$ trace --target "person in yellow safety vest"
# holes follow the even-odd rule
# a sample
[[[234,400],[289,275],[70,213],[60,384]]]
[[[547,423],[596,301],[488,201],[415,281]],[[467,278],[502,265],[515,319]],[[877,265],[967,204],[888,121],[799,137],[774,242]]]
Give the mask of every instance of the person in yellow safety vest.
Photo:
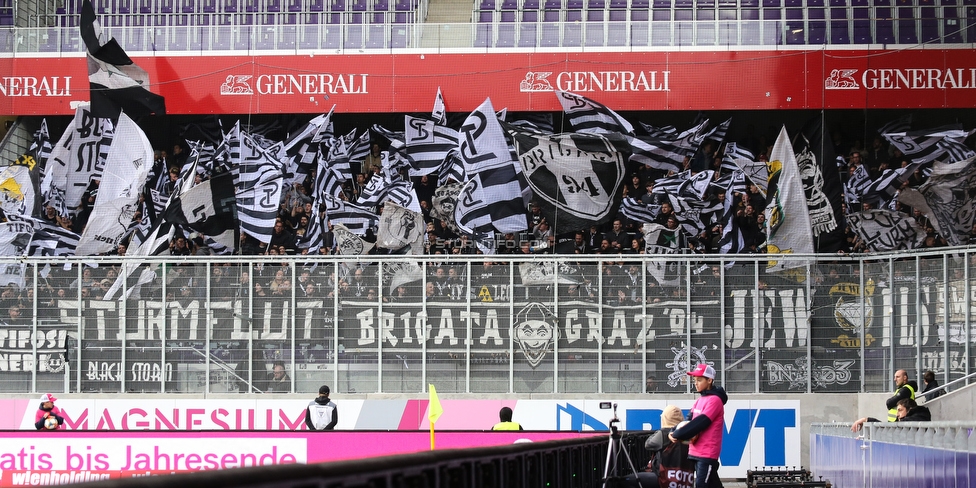
[[[897,405],[900,400],[905,399],[915,399],[915,390],[910,383],[907,374],[905,370],[900,369],[895,372],[894,379],[896,389],[894,394],[886,400],[886,406],[888,409],[888,422],[894,422],[897,420]]]
[[[524,430],[520,424],[512,421],[513,411],[510,407],[502,407],[499,413],[500,421],[492,427],[492,430]]]

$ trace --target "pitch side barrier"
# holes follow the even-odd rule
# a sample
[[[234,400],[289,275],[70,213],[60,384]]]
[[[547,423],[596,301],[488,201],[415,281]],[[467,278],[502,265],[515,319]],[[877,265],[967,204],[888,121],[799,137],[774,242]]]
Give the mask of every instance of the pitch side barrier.
[[[865,423],[862,432],[852,433],[849,423],[816,423],[811,425],[810,462],[812,471],[830,480],[836,488],[856,487],[873,488],[927,487],[968,488],[976,484],[976,435],[973,431],[976,426],[974,421],[938,421],[893,423],[881,422]]]
[[[87,483],[82,477],[83,486],[106,488],[140,487],[145,488],[164,488],[176,485],[186,488],[210,488],[217,486],[295,488],[313,486],[321,488],[387,487],[472,488],[535,488],[545,486],[581,488],[602,486],[606,466],[609,436],[592,433],[578,438],[533,442],[524,439],[507,445],[458,449],[443,449],[405,454],[332,462],[290,463],[232,469],[221,469],[172,474],[159,471],[147,474],[135,472],[111,473],[111,477]],[[643,446],[648,433],[622,433],[622,442],[632,459],[647,461]],[[333,442],[334,433],[306,433],[310,451],[344,449]],[[54,473],[39,472],[36,480],[24,479],[24,484],[60,484],[77,482],[71,478],[53,479]],[[14,486],[13,478],[5,471],[2,486]],[[388,442],[397,442],[397,432],[390,432]],[[41,476],[48,476],[47,482],[41,483]],[[531,438],[533,433],[525,432],[525,438]],[[72,472],[64,472],[61,476],[70,476]],[[94,474],[108,476],[108,472]]]

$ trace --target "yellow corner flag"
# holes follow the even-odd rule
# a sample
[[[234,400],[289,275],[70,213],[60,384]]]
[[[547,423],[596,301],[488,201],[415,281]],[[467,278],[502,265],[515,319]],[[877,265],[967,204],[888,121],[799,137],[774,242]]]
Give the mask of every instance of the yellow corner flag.
[[[429,402],[428,417],[430,424],[430,432],[431,450],[435,450],[434,425],[444,411],[439,401],[434,384],[429,384]]]

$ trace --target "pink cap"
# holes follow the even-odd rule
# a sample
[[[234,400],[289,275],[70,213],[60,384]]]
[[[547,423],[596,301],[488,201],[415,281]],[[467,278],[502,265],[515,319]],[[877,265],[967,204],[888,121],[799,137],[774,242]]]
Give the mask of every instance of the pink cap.
[[[56,402],[57,400],[52,394],[47,393],[43,395],[42,395],[40,400],[42,403],[47,402]]]
[[[694,371],[686,373],[690,376],[697,377],[704,377],[712,379],[716,378],[715,377],[715,371],[713,367],[704,363],[699,363]]]

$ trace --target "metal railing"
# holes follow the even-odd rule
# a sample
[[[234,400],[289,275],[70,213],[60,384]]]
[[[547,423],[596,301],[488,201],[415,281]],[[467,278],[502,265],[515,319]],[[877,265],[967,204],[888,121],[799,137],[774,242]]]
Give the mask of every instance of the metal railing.
[[[729,392],[888,392],[894,369],[906,369],[914,379],[931,369],[944,384],[973,373],[972,354],[976,250],[955,249],[936,252],[874,256],[776,256],[799,266],[785,276],[767,272],[766,256],[643,255],[597,256],[390,256],[309,258],[298,256],[153,258],[141,261],[102,259],[7,259],[0,262],[6,318],[0,330],[0,392],[62,391],[66,382],[71,392],[159,392],[203,394],[260,390],[274,363],[282,363],[288,372],[290,392],[313,392],[324,382],[346,393],[416,393],[435,380],[442,391],[460,393],[600,393],[687,392],[683,372],[700,361],[714,365]],[[105,294],[120,277],[128,275],[119,293],[106,301]]]
[[[812,471],[830,481],[837,488],[855,487],[876,488],[930,486],[969,488],[975,481],[970,467],[976,460],[976,437],[973,433],[976,423],[969,421],[949,421],[945,422],[902,422],[894,423],[878,422],[864,423],[862,433],[851,433],[850,424],[811,424],[810,460]]]
[[[517,49],[530,51],[557,48],[576,50],[647,50],[691,47],[803,49],[811,46],[845,48],[856,46],[906,46],[928,44],[968,47],[976,41],[976,20],[940,18],[904,22],[887,19],[828,21],[800,20],[744,20],[684,21],[671,20],[613,21],[606,17],[600,20],[572,20],[562,17],[556,21],[503,20],[498,12],[491,12],[491,21],[453,24],[432,24],[400,19],[397,12],[388,12],[380,19],[360,12],[325,15],[336,19],[317,23],[263,24],[216,23],[205,25],[154,25],[150,22],[140,26],[105,26],[105,31],[114,36],[129,53],[195,53],[208,54],[274,51],[279,54],[325,51],[344,53],[371,52],[395,52],[402,49],[455,50]],[[78,27],[0,27],[0,52],[15,56],[81,54],[84,49]]]

